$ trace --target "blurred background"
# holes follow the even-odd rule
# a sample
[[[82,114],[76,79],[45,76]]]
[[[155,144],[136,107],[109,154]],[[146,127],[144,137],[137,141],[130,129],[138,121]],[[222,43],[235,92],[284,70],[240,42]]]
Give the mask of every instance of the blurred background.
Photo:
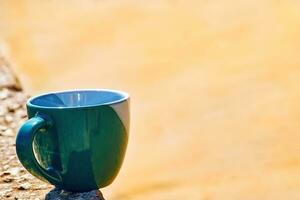
[[[0,47],[7,52],[26,92],[31,95],[49,91],[77,88],[108,88],[124,90],[131,94],[131,129],[129,146],[124,164],[119,175],[113,184],[102,190],[106,198],[115,200],[128,199],[142,199],[169,200],[180,199],[221,200],[286,199],[292,200],[300,199],[300,87],[300,2],[291,0],[283,1],[269,1],[213,0],[209,1],[157,0],[148,1],[132,0],[109,1],[105,0],[75,0],[71,1],[47,0],[0,1]]]

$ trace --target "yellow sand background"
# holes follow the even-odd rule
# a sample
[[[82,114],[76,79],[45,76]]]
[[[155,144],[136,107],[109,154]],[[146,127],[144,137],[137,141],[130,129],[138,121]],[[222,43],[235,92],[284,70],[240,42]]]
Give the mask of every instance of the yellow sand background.
[[[149,1],[135,0],[110,1],[106,0],[27,0],[0,1],[0,35],[2,47],[8,52],[27,92],[32,95],[51,90],[58,90],[74,88],[112,88],[128,91],[131,95],[132,117],[130,142],[124,165],[115,182],[103,190],[106,199],[119,200],[131,199],[156,200],[198,199],[204,200],[300,200],[300,11],[300,2],[291,0],[283,1],[269,1],[213,0],[209,1],[153,0]]]

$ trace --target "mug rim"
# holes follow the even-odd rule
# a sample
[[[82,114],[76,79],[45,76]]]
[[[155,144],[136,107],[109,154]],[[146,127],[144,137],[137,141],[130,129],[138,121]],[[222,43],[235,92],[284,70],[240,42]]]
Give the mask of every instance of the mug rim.
[[[70,109],[80,109],[98,107],[96,106],[112,105],[124,102],[130,98],[130,95],[126,92],[118,90],[110,89],[70,89],[68,90],[63,90],[48,92],[37,95],[34,96],[29,98],[26,103],[27,106],[30,107],[45,109],[55,109],[59,110]],[[98,103],[91,105],[78,106],[64,107],[59,107],[43,106],[32,103],[32,101],[36,99],[47,95],[64,93],[77,92],[90,92],[88,91],[95,92],[109,92],[121,95],[122,97],[120,99],[103,103]]]

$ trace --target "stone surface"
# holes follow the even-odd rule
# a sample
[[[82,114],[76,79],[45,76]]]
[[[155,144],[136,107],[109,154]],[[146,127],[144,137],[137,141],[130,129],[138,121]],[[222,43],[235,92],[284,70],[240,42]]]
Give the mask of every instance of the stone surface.
[[[12,71],[10,67],[9,68],[9,64],[0,54],[0,75],[1,73],[0,80],[0,89],[3,88],[9,88],[15,90],[21,90],[20,82],[19,81]],[[4,94],[4,98],[6,94],[5,93],[0,95],[0,99],[2,99]]]
[[[84,192],[80,193],[70,192],[55,188],[56,189],[51,190],[46,196],[45,200],[104,200],[102,193],[98,190],[94,190],[89,192]]]

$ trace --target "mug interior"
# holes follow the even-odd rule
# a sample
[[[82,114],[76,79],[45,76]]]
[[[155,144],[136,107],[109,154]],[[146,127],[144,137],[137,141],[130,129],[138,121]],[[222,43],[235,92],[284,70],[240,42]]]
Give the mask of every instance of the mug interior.
[[[28,104],[39,107],[62,108],[88,107],[93,106],[100,105],[104,105],[117,103],[127,99],[129,95],[121,91],[109,90],[72,90],[74,91],[69,91],[57,92],[45,94],[29,99]]]

